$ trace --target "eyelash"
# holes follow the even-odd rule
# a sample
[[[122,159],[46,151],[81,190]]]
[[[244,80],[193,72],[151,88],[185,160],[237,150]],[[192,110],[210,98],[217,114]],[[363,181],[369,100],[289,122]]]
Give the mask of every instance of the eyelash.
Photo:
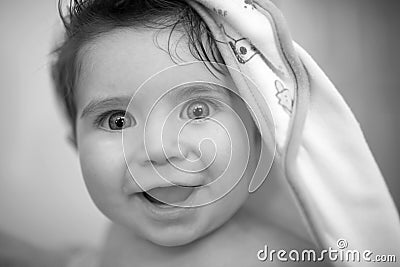
[[[187,117],[186,113],[188,108],[193,104],[197,102],[202,103],[202,102],[209,106],[211,106],[210,111],[210,115],[203,118],[191,119],[194,122],[199,123],[208,119],[212,115],[216,112],[220,110],[223,106],[220,101],[207,97],[199,97],[188,100],[183,109],[180,113],[180,117],[183,118]],[[136,121],[130,113],[123,110],[111,110],[103,113],[96,118],[93,125],[97,128],[102,128],[109,131],[116,131],[124,129],[124,128],[116,130],[117,129],[110,129],[109,122],[111,116],[120,113],[122,117],[128,118],[135,126]],[[103,126],[104,123],[107,123],[107,126]]]
[[[193,119],[190,120],[193,122],[200,123],[210,118],[214,113],[220,111],[223,106],[223,104],[219,101],[212,98],[206,97],[197,97],[199,98],[195,98],[188,100],[183,109],[180,113],[180,116],[184,118],[188,116],[186,114],[188,110],[188,109],[192,104],[199,103],[204,103],[209,106],[211,106],[211,108],[207,107],[210,111],[210,115],[207,116],[203,118]],[[214,112],[211,110],[215,110]],[[185,119],[189,119],[191,118],[187,118]]]
[[[124,127],[121,129],[111,129],[109,125],[110,117],[119,113],[121,114],[120,116],[128,119],[132,124],[136,124],[136,121],[130,113],[123,110],[111,110],[106,112],[105,112],[100,115],[95,119],[94,124],[97,128],[102,128],[109,131],[116,131],[121,130],[129,126]],[[104,123],[107,123],[107,126],[103,126]]]

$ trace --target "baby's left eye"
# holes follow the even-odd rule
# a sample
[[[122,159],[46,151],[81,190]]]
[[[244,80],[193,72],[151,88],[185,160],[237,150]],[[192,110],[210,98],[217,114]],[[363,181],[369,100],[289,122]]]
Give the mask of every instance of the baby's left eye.
[[[198,120],[206,118],[210,116],[210,109],[212,108],[208,102],[204,100],[196,100],[191,102],[187,105],[186,109],[186,115],[189,119],[194,120]]]
[[[209,116],[210,114],[210,110],[208,104],[204,101],[196,101],[191,103],[190,103],[187,108],[187,116],[191,119],[202,119]]]

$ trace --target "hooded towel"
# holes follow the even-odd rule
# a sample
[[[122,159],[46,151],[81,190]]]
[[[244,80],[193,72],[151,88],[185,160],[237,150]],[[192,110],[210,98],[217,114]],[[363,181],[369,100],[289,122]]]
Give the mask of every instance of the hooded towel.
[[[242,97],[248,105],[264,140],[264,146],[270,151],[275,151],[275,163],[283,174],[279,178],[287,183],[297,204],[310,236],[318,248],[370,250],[375,254],[391,254],[400,255],[400,223],[396,208],[379,169],[372,155],[357,121],[346,103],[330,81],[310,56],[298,45],[292,41],[280,11],[269,0],[187,0],[200,15],[208,26],[217,42],[218,48],[227,66],[238,70],[230,73]],[[249,192],[255,192],[263,183],[265,176],[256,175],[250,183]],[[333,264],[343,266],[352,266],[358,262],[337,262]],[[265,169],[263,162],[261,157],[259,169]]]

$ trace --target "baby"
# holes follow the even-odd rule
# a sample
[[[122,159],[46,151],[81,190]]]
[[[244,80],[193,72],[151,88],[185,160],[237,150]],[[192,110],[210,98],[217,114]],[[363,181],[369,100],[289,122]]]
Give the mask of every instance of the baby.
[[[290,266],[290,262],[263,262],[257,259],[257,252],[267,244],[275,249],[300,249],[313,248],[307,242],[260,220],[243,207],[249,196],[249,185],[257,165],[262,139],[245,101],[241,99],[216,46],[216,42],[199,16],[186,2],[173,0],[89,1],[75,0],[63,20],[66,30],[65,41],[55,50],[56,60],[51,71],[58,95],[64,104],[71,127],[71,140],[78,151],[84,180],[94,203],[112,222],[101,250],[79,266],[193,266]]]

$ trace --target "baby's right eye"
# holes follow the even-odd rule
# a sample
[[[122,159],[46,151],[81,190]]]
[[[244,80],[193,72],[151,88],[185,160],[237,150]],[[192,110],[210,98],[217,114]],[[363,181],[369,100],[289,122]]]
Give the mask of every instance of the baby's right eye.
[[[127,112],[123,110],[113,110],[115,111],[110,111],[100,116],[98,123],[99,127],[108,130],[115,131],[119,131],[121,130],[135,125],[136,123],[135,119]]]

